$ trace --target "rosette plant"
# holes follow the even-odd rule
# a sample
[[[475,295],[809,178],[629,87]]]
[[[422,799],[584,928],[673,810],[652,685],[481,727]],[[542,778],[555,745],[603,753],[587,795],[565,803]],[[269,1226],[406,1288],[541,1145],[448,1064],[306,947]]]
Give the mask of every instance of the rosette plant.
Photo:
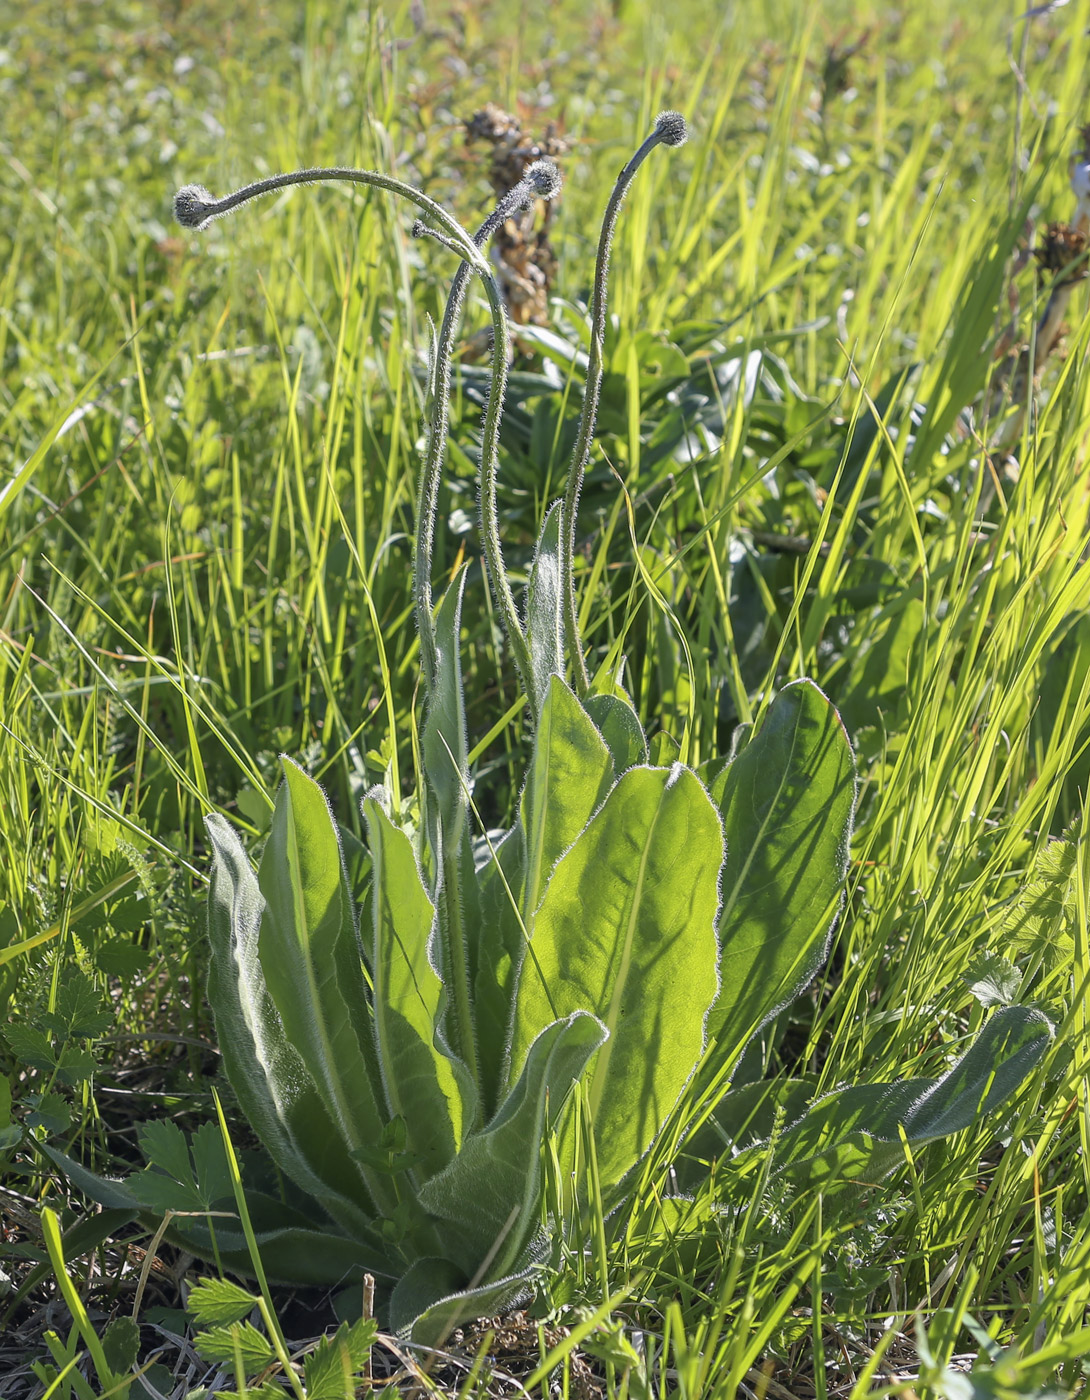
[[[720,1100],[752,1035],[803,988],[821,963],[842,899],[855,799],[854,756],[835,710],[809,680],[786,686],[727,757],[695,771],[680,761],[652,762],[644,727],[612,673],[589,677],[578,630],[573,568],[580,486],[590,453],[602,375],[609,247],[626,188],[651,149],[685,141],[684,119],[667,111],[618,177],[603,220],[592,300],[590,349],[581,420],[565,495],[545,513],[521,609],[504,564],[497,523],[496,468],[510,334],[483,245],[514,208],[555,193],[560,178],[547,161],[536,164],[473,236],[419,191],[381,174],[333,168],[273,176],[219,201],[198,186],[180,190],[174,206],[181,224],[197,229],[257,195],[297,183],[346,179],[403,195],[422,212],[414,231],[435,237],[461,259],[433,349],[429,441],[419,480],[414,589],[426,701],[416,802],[382,785],[363,798],[371,887],[361,910],[353,903],[339,829],[321,789],[289,758],[257,872],[229,822],[215,813],[207,822],[214,853],[209,913],[212,955],[209,988],[227,1078],[275,1173],[248,1161],[244,1175],[251,1234],[209,1215],[174,1219],[172,1231],[189,1249],[249,1273],[255,1247],[270,1279],[337,1286],[372,1275],[384,1292],[390,1325],[431,1341],[460,1320],[501,1309],[527,1293],[550,1252],[551,1223],[543,1211],[543,1154],[552,1134],[577,1207],[588,1170],[608,1210],[622,1205],[636,1170],[673,1120],[673,1141],[686,1135],[675,1114],[682,1094],[706,1110]],[[525,777],[512,827],[489,840],[473,806],[459,650],[463,572],[435,606],[431,586],[433,529],[447,433],[452,347],[470,275],[479,276],[491,307],[495,343],[480,462],[481,531],[485,557],[531,722]],[[1011,1092],[1047,1038],[1044,1018],[1014,1011],[946,1079],[902,1093],[885,1116],[919,1138],[943,1135]],[[54,1153],[100,1201],[133,1211],[234,1209],[218,1130],[209,1124],[189,1146],[162,1123],[144,1132],[148,1170],[110,1184]],[[797,1141],[799,1162],[859,1140],[865,1117],[856,1100],[835,1096],[809,1108],[796,1097]],[[730,1112],[712,1121],[729,1138]]]

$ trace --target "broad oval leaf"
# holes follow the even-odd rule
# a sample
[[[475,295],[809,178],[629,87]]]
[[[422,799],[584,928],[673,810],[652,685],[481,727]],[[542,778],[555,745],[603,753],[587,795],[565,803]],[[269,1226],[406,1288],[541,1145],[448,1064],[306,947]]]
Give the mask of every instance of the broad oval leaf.
[[[588,1093],[603,1188],[614,1186],[647,1150],[668,1115],[704,1049],[704,1020],[718,990],[715,924],[723,849],[722,826],[705,790],[692,772],[678,765],[670,769],[634,768],[621,777],[578,840],[558,863],[535,916],[533,940],[523,962],[516,997],[511,1063],[517,1073],[542,1026],[581,1009],[599,1016],[611,1035],[595,1062]]]
[[[855,765],[849,741],[834,707],[811,681],[798,681],[784,688],[772,703],[760,729],[710,787],[722,814],[728,850],[718,934],[722,950],[720,992],[707,1022],[715,1066],[732,1065],[756,1029],[801,991],[822,963],[843,896],[855,802]]]
[[[419,1259],[405,1274],[394,1289],[390,1305],[390,1325],[396,1332],[408,1334],[416,1344],[436,1348],[442,1347],[453,1330],[474,1318],[502,1314],[528,1298],[541,1266],[532,1264],[492,1282],[469,1287],[455,1266],[445,1259]]]
[[[480,919],[475,976],[476,1014],[484,1095],[490,1107],[498,1101],[509,1036],[514,984],[544,887],[557,860],[579,835],[612,784],[614,771],[609,749],[576,696],[559,676],[550,677],[537,725],[529,773],[521,795],[519,819],[513,831],[502,840],[478,875]]]
[[[526,875],[520,903],[524,918],[531,918],[555,863],[579,836],[611,785],[614,774],[610,750],[573,691],[557,676],[552,676],[535,735],[532,760],[519,807],[526,850]]]
[[[297,1218],[299,1214],[281,1201],[247,1190],[247,1200],[263,1265],[270,1279],[287,1284],[332,1285],[369,1274],[388,1280],[395,1276],[388,1258],[367,1229],[350,1237],[310,1225]],[[246,1238],[235,1220],[176,1216],[164,1238],[200,1258],[245,1277],[253,1277],[253,1263]],[[95,1229],[119,1229],[122,1224],[140,1217],[154,1229],[161,1221],[162,1211],[150,1211],[137,1198],[127,1182],[103,1178],[45,1142],[39,1147],[85,1195],[106,1208],[92,1218]],[[75,1231],[66,1232],[66,1252],[73,1255],[80,1242]],[[313,1199],[325,1204],[316,1191]]]
[[[369,1273],[380,1281],[392,1280],[397,1272],[388,1252],[353,1238],[294,1226],[253,1232],[264,1269],[269,1281],[295,1287],[308,1285],[331,1287],[359,1280]],[[191,1234],[168,1230],[166,1237],[208,1262],[245,1277],[254,1277],[253,1261],[245,1235],[223,1232],[222,1227],[200,1248]]]
[[[590,696],[586,702],[586,710],[610,750],[616,774],[620,775],[631,767],[647,764],[648,754],[647,741],[638,717],[629,703],[616,693]]]
[[[1052,1039],[1053,1027],[1042,1013],[1026,1007],[1006,1007],[993,1014],[958,1061],[943,1076],[846,1087],[813,1101],[813,1084],[802,1081],[759,1082],[728,1093],[714,1115],[722,1132],[716,1149],[713,1133],[702,1129],[696,1150],[711,1155],[729,1148],[739,1169],[751,1158],[759,1170],[777,1118],[788,1125],[775,1139],[773,1169],[827,1191],[850,1181],[876,1182],[905,1161],[901,1132],[912,1146],[921,1146],[968,1128],[1010,1098],[1038,1062]]]

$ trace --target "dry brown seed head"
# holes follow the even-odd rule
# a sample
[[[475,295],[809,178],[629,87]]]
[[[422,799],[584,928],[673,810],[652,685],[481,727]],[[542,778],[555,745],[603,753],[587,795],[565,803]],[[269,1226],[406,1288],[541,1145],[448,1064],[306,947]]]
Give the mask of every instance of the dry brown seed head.
[[[1042,243],[1033,251],[1042,272],[1060,278],[1063,285],[1085,279],[1088,273],[1087,263],[1084,256],[1090,246],[1090,237],[1084,232],[1066,223],[1054,222],[1048,225]]]

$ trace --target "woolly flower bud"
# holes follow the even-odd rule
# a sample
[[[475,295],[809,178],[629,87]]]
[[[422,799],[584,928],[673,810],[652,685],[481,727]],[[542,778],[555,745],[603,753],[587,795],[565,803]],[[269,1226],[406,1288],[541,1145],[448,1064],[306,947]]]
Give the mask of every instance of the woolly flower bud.
[[[201,185],[188,185],[179,189],[174,196],[173,207],[174,217],[179,224],[186,228],[198,230],[206,226],[212,217],[210,212],[216,202],[213,195]]]
[[[662,143],[672,147],[678,147],[685,143],[689,134],[687,123],[680,112],[667,110],[660,113],[656,119],[655,132]]]
[[[536,196],[542,199],[551,199],[560,191],[562,181],[559,169],[550,159],[540,159],[527,166],[522,177],[525,182],[533,191]]]

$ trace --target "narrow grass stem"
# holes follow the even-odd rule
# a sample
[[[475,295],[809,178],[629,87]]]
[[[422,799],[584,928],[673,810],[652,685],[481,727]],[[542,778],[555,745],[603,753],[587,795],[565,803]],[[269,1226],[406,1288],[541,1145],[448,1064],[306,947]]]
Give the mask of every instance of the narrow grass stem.
[[[581,696],[589,690],[589,680],[579,632],[574,579],[574,556],[578,503],[587,464],[599,406],[602,379],[609,265],[615,227],[625,195],[636,173],[649,153],[658,145],[680,146],[687,138],[687,125],[679,113],[668,111],[660,114],[654,128],[618,175],[607,205],[599,238],[591,308],[591,341],[583,405],[562,507],[561,533],[561,572],[566,592],[566,622],[576,687]]]

